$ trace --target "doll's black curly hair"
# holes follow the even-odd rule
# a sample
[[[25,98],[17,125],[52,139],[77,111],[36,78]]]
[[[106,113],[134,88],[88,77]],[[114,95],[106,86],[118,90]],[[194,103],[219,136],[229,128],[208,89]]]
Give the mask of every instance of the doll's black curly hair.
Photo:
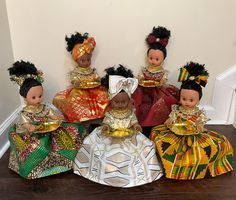
[[[166,45],[167,46],[169,38],[171,34],[169,30],[164,27],[160,26],[156,27],[158,28],[154,27],[151,33],[147,36],[145,40],[149,48],[147,52],[147,55],[151,49],[158,50],[162,51],[165,59],[167,55]]]
[[[207,71],[204,66],[204,64],[200,64],[196,62],[192,62],[192,61],[183,66],[183,68],[185,68],[187,70],[190,75],[195,77],[200,75],[204,75],[209,76],[208,72]],[[199,94],[199,100],[201,99],[202,95],[202,88],[201,86],[205,87],[206,83],[207,82],[202,81],[201,80],[199,84],[197,83],[193,80],[185,80],[187,81],[183,81],[180,88],[180,92],[181,94],[181,89],[185,89],[194,90],[198,92]]]
[[[37,69],[34,64],[30,63],[31,62],[19,61],[15,61],[17,62],[13,63],[12,67],[8,68],[9,74],[10,76],[14,75],[18,77],[29,74],[34,75],[38,75],[39,73]],[[28,92],[30,88],[37,86],[42,86],[41,82],[38,81],[38,80],[31,78],[26,78],[23,83],[20,87],[20,88],[19,92],[22,97],[26,98]]]
[[[71,35],[71,37],[67,37],[66,35],[65,39],[67,43],[67,48],[66,48],[68,52],[71,52],[76,44],[81,43],[81,45],[84,41],[85,40],[87,39],[89,35],[88,33],[84,33],[83,36],[81,33],[77,32],[76,33]]]
[[[101,86],[102,85],[106,88],[108,89],[109,87],[109,76],[112,75],[118,75],[122,76],[126,78],[133,78],[134,76],[132,70],[128,69],[122,65],[120,63],[116,69],[115,66],[107,68],[108,69],[105,69],[106,74],[103,78],[102,76],[101,82]]]

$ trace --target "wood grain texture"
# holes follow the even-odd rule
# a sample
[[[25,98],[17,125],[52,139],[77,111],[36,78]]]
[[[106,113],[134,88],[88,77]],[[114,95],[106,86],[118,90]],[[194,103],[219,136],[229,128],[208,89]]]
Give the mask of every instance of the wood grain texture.
[[[213,178],[206,178],[201,180],[181,181],[167,179],[163,176],[160,180],[141,186],[127,189],[110,187],[98,184],[90,181],[82,177],[75,175],[72,171],[57,175],[35,180],[26,180],[22,178],[17,174],[8,169],[9,150],[0,161],[0,200],[16,200],[20,199],[25,200],[29,199],[32,200],[92,200],[101,200],[99,199],[108,200],[140,200],[153,199],[157,200],[161,199],[168,200],[212,200],[236,200],[236,175],[235,171],[230,173]],[[207,128],[218,132],[225,135],[229,140],[233,146],[234,150],[236,149],[236,129],[232,126],[220,125],[208,125]],[[236,164],[234,162],[234,169],[236,168]]]

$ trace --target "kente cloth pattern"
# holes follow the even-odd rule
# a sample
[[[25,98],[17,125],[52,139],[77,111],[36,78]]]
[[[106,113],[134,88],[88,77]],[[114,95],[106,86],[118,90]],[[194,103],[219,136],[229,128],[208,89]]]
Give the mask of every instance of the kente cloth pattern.
[[[53,99],[53,103],[63,114],[69,122],[79,122],[91,120],[100,118],[104,117],[104,113],[110,101],[109,102],[108,92],[104,87],[100,86],[93,88],[89,88],[85,89],[77,88],[74,84],[74,86],[63,91],[57,93]],[[70,78],[76,85],[76,82],[81,83],[94,81],[98,81],[99,77],[95,73],[94,69],[88,68],[87,71],[81,71],[85,69],[77,68],[70,73]]]
[[[30,134],[24,130],[22,126],[22,122],[37,123],[44,122],[48,118],[48,114],[52,112],[47,106],[42,105],[37,108],[31,108],[27,105],[20,114],[20,119],[16,125],[10,129],[9,138],[11,149],[10,157],[9,162],[9,168],[16,172],[21,176],[28,179],[34,179],[56,174],[67,171],[72,169],[72,164],[75,157],[79,148],[81,147],[82,139],[84,136],[84,129],[80,124],[76,123],[62,123],[60,127],[54,131],[49,133],[34,133]]]
[[[196,109],[191,113],[184,113],[179,110],[179,107],[175,106],[176,109],[172,111],[171,116],[176,118],[177,123],[167,127],[166,125],[160,125],[153,128],[150,135],[150,139],[155,142],[158,154],[160,155],[165,171],[166,177],[172,179],[186,180],[191,179],[199,179],[204,178],[206,174],[210,174],[213,177],[229,172],[233,170],[233,149],[226,137],[216,132],[199,128],[197,124],[204,124],[207,118],[203,115],[203,111]],[[189,130],[194,131],[190,134]]]
[[[138,119],[139,123],[142,127],[159,125],[164,123],[168,116],[171,110],[171,105],[175,104],[178,102],[179,90],[175,86],[167,84],[166,84],[159,87],[147,87],[139,86],[136,90],[133,95],[135,110],[136,108],[136,115]],[[165,74],[164,74],[163,70],[153,73],[144,70],[142,76],[147,80],[153,80],[160,81],[165,78]]]
[[[74,173],[82,176],[90,180],[102,184],[117,187],[132,187],[148,183],[157,180],[163,175],[162,170],[155,153],[155,146],[153,142],[147,138],[140,132],[130,137],[117,138],[109,137],[101,133],[102,127],[97,127],[90,135],[85,138],[84,142],[75,159],[74,169]],[[123,117],[112,110],[106,113],[103,123],[109,125],[111,129],[128,128],[138,122],[134,112],[127,112]]]

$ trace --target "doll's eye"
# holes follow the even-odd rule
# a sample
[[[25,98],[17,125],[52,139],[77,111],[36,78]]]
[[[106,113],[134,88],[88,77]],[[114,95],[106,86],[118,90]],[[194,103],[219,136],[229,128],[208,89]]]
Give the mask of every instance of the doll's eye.
[[[32,99],[35,99],[37,97],[33,96]]]
[[[160,59],[156,58],[156,62],[157,61]]]
[[[190,102],[193,102],[193,99],[190,99]]]
[[[41,95],[38,97],[41,98],[43,96]]]

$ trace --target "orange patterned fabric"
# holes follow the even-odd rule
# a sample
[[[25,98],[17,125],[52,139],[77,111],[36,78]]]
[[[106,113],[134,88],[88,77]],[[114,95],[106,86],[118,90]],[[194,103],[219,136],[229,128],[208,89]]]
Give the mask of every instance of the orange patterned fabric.
[[[96,43],[93,37],[90,37],[81,44],[79,43],[75,45],[72,51],[72,56],[75,61],[77,61],[80,57],[86,53],[90,54],[94,49],[96,45]]]
[[[57,93],[53,100],[53,104],[62,112],[69,122],[79,122],[91,120],[100,118],[104,117],[104,113],[109,103],[108,94],[106,90],[106,89],[101,86],[98,87],[90,89],[84,89],[70,88],[61,92]]]

